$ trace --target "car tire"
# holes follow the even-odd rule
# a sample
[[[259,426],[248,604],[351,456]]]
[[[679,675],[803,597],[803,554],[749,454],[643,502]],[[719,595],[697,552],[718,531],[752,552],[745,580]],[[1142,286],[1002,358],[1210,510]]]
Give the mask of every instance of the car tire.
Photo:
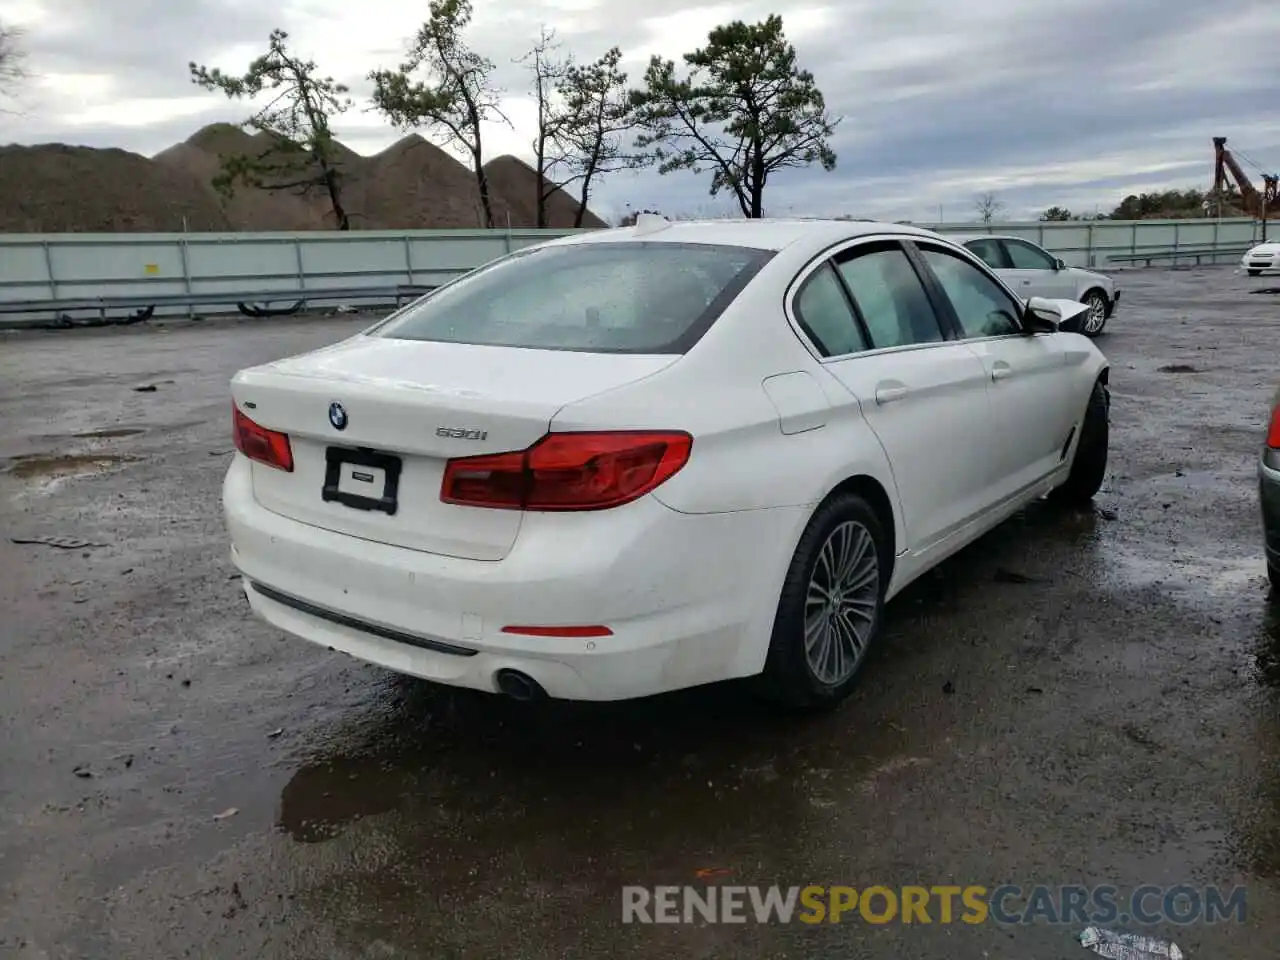
[[[1273,598],[1280,598],[1280,567],[1269,561],[1267,563],[1267,572],[1271,587]]]
[[[1258,269],[1248,269],[1247,272],[1249,277],[1255,277],[1260,276],[1262,271]]]
[[[1104,331],[1110,312],[1110,302],[1104,291],[1095,288],[1086,292],[1080,301],[1088,306],[1089,310],[1082,316],[1080,323],[1080,332],[1091,338],[1099,337]]]
[[[835,706],[850,693],[882,624],[885,592],[892,567],[892,552],[879,515],[862,497],[852,493],[837,493],[822,504],[814,514],[799,541],[783,583],[764,672],[759,679],[758,690],[768,698],[795,709],[818,710]],[[848,565],[848,573],[841,577],[840,566]],[[814,644],[807,642],[812,630]]]
[[[1086,409],[1074,458],[1066,481],[1050,493],[1053,499],[1070,504],[1088,504],[1101,487],[1106,472],[1109,444],[1109,419],[1110,397],[1108,387],[1099,380],[1093,386]]]

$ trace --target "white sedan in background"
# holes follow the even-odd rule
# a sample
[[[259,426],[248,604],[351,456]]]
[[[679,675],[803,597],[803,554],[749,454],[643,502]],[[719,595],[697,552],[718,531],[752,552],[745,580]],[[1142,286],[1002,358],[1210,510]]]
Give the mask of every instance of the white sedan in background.
[[[1245,253],[1241,261],[1241,268],[1246,270],[1249,276],[1258,276],[1266,272],[1280,271],[1280,242],[1271,241],[1258,244]]]
[[[949,235],[951,239],[965,246],[979,257],[1022,297],[1062,298],[1083,303],[1089,308],[1071,326],[1089,337],[1100,336],[1121,299],[1114,280],[1106,275],[1066,265],[1063,260],[1038,245],[1020,237],[990,234]]]
[[[754,675],[773,696],[802,707],[833,703],[847,693],[882,624],[884,602],[933,566],[1043,494],[1087,502],[1101,486],[1108,451],[1108,362],[1086,337],[1057,330],[1081,304],[1020,299],[966,249],[928,230],[882,223],[761,221],[670,223],[647,215],[633,228],[585,233],[526,248],[468,274],[347,340],[318,351],[241,371],[232,381],[236,446],[222,494],[235,558],[251,606],[264,620],[299,637],[411,675],[520,698],[622,699]]]

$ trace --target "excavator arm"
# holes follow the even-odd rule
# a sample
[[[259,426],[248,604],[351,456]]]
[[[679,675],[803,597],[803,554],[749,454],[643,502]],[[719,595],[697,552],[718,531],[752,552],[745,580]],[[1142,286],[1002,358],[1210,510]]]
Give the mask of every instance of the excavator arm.
[[[1215,159],[1214,195],[1220,199],[1228,195],[1230,189],[1229,172],[1239,192],[1241,205],[1245,214],[1259,219],[1280,218],[1280,204],[1277,200],[1277,188],[1280,177],[1263,174],[1263,190],[1259,191],[1252,183],[1226,145],[1227,137],[1214,137]]]

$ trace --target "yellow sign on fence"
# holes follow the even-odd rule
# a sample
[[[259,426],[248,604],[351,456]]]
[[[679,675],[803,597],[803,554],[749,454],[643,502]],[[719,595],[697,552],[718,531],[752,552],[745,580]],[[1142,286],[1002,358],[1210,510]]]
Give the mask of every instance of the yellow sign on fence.
[[[160,269],[158,264],[146,264],[144,269],[145,269],[146,274],[151,275],[159,274]]]

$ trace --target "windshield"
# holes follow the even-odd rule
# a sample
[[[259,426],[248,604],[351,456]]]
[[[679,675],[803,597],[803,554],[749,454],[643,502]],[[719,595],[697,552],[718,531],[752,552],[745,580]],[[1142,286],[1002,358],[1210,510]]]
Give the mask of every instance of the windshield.
[[[492,263],[408,307],[372,334],[380,337],[484,345],[610,353],[682,353],[690,349],[772,255],[773,251],[722,245],[663,242],[605,242],[535,248]]]

